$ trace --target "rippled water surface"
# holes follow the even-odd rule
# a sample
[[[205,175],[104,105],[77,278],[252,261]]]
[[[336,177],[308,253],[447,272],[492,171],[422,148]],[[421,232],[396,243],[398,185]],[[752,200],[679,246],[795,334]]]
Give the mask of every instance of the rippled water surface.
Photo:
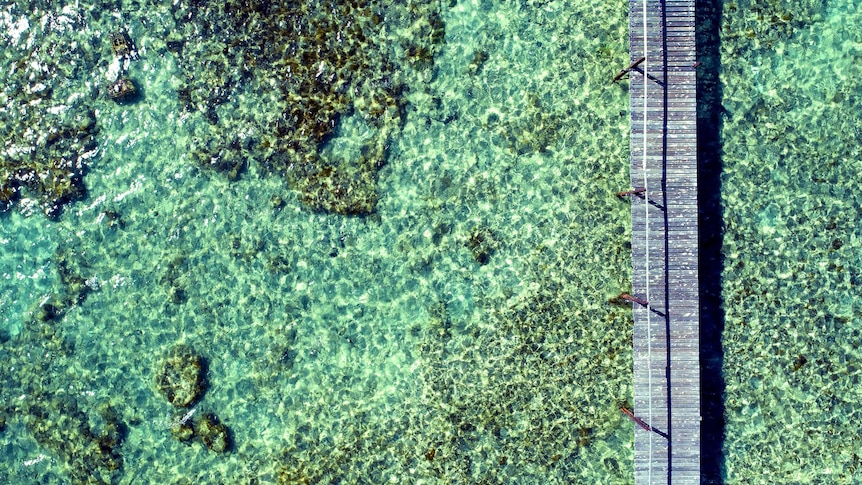
[[[628,87],[608,82],[628,61],[627,2],[548,1],[477,1],[272,5],[261,2],[89,3],[7,2],[1,4],[0,181],[0,362],[0,483],[632,483],[633,424],[618,410],[632,401],[631,311],[612,300],[630,287],[629,206],[613,194],[628,187]],[[720,20],[721,155],[723,348],[725,427],[723,467],[727,483],[858,483],[862,261],[860,262],[862,9],[849,0],[723,3]]]
[[[609,84],[616,67],[627,62],[627,3],[547,2],[469,2],[264,7],[253,3],[38,6],[5,3],[1,17],[8,45],[2,51],[7,152],[20,170],[60,178],[18,179],[18,195],[2,218],[0,321],[2,328],[3,482],[46,483],[93,480],[126,483],[560,483],[632,480],[632,425],[617,409],[631,400],[631,312],[607,301],[630,287],[628,205],[613,195],[628,186],[628,96],[625,85]],[[111,83],[126,78],[137,92],[115,101],[124,88]],[[237,24],[234,8],[249,18]]]
[[[862,229],[860,225],[862,149],[862,120],[859,101],[862,52],[862,9],[854,2],[839,1],[803,2],[778,6],[761,2],[725,2],[721,35],[723,103],[723,169],[721,190],[725,223],[723,293],[726,322],[723,341],[727,423],[725,445],[728,483],[751,483],[752,478],[785,483],[859,483],[859,438],[862,307],[858,289],[862,283]]]

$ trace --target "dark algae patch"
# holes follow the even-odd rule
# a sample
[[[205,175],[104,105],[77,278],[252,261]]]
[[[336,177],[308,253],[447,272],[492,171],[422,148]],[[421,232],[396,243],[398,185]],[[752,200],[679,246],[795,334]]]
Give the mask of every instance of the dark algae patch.
[[[19,112],[13,114],[14,119],[2,119],[10,115],[9,111],[0,111],[0,138],[6,141],[7,148],[0,158],[0,211],[9,210],[23,195],[29,197],[48,217],[55,218],[61,213],[63,204],[82,199],[86,192],[83,182],[86,161],[95,151],[95,137],[97,130],[94,113],[84,106],[77,113],[65,118],[21,107]],[[50,89],[23,94],[33,88],[21,88],[12,94],[38,103],[50,96]]]

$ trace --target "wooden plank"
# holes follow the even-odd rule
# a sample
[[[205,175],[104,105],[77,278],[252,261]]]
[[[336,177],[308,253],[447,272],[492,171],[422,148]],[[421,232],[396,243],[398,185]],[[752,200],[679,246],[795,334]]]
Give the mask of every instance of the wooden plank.
[[[631,129],[630,148],[632,186],[648,186],[647,199],[632,197],[632,290],[634,295],[650,299],[649,308],[634,305],[634,411],[642,418],[648,413],[652,426],[669,433],[672,445],[660,435],[637,428],[635,432],[635,483],[654,483],[695,484],[700,482],[700,422],[698,260],[696,134],[696,71],[693,66],[696,54],[694,0],[630,0],[630,42],[632,58],[647,57],[643,66],[629,75]],[[646,36],[643,31],[643,6],[647,9]],[[643,68],[650,78],[644,88]],[[644,162],[648,180],[644,182]],[[644,95],[647,101],[644,114]]]

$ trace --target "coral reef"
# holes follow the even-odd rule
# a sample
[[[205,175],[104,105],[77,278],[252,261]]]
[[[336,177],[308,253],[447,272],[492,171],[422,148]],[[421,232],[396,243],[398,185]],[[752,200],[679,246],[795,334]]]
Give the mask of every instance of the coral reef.
[[[215,414],[207,413],[195,424],[195,433],[201,440],[204,445],[210,450],[218,453],[222,453],[231,450],[232,441],[229,430],[219,419]]]
[[[206,388],[206,364],[205,359],[194,351],[191,347],[184,345],[177,345],[170,350],[163,360],[156,376],[156,385],[158,389],[170,403],[179,408],[185,408],[197,402],[202,396]]]
[[[126,427],[113,407],[107,404],[102,405],[95,416],[90,417],[80,409],[76,400],[66,394],[54,393],[52,394],[39,394],[25,400],[16,411],[37,442],[61,456],[68,466],[73,483],[113,483],[116,475],[123,465],[123,460],[118,449],[126,436]]]
[[[431,69],[436,48],[443,41],[444,25],[434,2],[409,2],[402,6],[354,0],[337,4],[274,4],[255,0],[208,4],[178,2],[173,9],[176,20],[193,25],[194,36],[170,38],[167,46],[177,57],[186,78],[177,91],[180,104],[187,111],[196,112],[221,129],[232,124],[242,128],[243,138],[226,142],[204,136],[196,143],[194,160],[236,179],[248,159],[255,159],[269,170],[283,175],[312,210],[360,216],[374,211],[378,200],[377,173],[386,160],[385,145],[403,122],[404,95],[411,76],[404,69]],[[338,133],[344,116],[357,116],[371,133],[368,150],[357,158],[327,156],[324,149]],[[239,91],[272,101],[272,113],[241,115]],[[232,103],[230,111],[220,111],[219,106]],[[395,25],[410,25],[410,30],[396,29]]]
[[[83,198],[86,192],[82,181],[87,161],[97,154],[95,138],[98,132],[92,101],[94,93],[87,84],[79,81],[81,72],[92,72],[96,61],[81,43],[71,41],[69,33],[84,27],[84,18],[70,12],[59,21],[55,12],[47,12],[34,5],[27,15],[54,20],[43,22],[37,38],[23,34],[4,46],[5,55],[0,60],[0,133],[0,139],[4,140],[3,152],[0,156],[0,211],[7,211],[20,200],[25,199],[21,207],[28,215],[36,206],[51,218],[59,217],[63,204]],[[22,16],[26,13],[11,6],[7,15]]]

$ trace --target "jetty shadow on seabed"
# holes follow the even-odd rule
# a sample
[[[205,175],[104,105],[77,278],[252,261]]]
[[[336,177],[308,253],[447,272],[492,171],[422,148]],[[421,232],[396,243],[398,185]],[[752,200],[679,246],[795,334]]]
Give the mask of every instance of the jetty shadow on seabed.
[[[720,47],[720,31],[723,0],[700,0],[696,3],[697,57],[701,63],[698,69],[697,93],[698,169],[699,249],[700,337],[701,383],[701,484],[720,484],[724,482],[725,459],[723,453],[725,430],[724,407],[725,381],[722,373],[723,361],[722,336],[725,323],[721,297],[723,261],[721,250],[724,230],[721,193],[722,153],[721,129],[724,116],[722,105],[722,88],[718,77],[721,70]]]

